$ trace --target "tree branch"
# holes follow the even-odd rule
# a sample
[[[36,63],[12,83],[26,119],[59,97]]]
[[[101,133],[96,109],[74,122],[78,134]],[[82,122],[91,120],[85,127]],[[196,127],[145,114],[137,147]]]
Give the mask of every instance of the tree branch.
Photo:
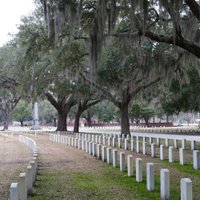
[[[101,91],[102,98],[109,99],[111,101],[116,104],[117,103],[118,103],[112,95],[111,93],[110,93],[105,89],[104,88],[93,81],[86,77],[88,75],[86,75],[81,72],[79,72],[80,77],[85,81],[85,83],[94,88],[98,91]]]
[[[100,100],[95,100],[92,102],[90,102],[86,105],[87,109],[95,105],[100,102],[102,101]]]
[[[189,7],[195,17],[200,21],[200,7],[198,3],[194,0],[185,0],[185,2]]]
[[[48,92],[46,92],[45,95],[50,103],[56,108],[57,111],[59,108],[59,106],[57,102],[53,96],[54,95],[52,95]]]
[[[143,90],[160,81],[161,79],[161,77],[157,77],[157,78],[151,81],[146,84],[145,84],[138,86],[135,90],[131,92],[130,97],[131,98],[135,96],[136,94],[142,90]]]
[[[145,31],[144,35],[152,40],[159,42],[167,43],[169,44],[173,44],[178,46],[186,50],[194,55],[198,58],[200,58],[200,47],[196,44],[194,42],[190,41],[187,40],[182,37],[175,36],[169,36],[159,35],[154,33],[150,31]],[[139,35],[141,35],[143,34],[141,30],[139,33]]]

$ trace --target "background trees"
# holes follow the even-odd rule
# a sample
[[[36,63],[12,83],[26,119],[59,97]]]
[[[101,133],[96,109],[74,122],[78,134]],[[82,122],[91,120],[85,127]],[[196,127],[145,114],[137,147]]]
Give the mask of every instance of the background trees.
[[[7,130],[11,119],[11,113],[21,98],[22,97],[21,84],[19,83],[19,79],[18,74],[19,76],[19,71],[16,70],[16,66],[18,65],[19,60],[18,56],[20,56],[20,54],[16,46],[12,44],[8,44],[0,49],[0,110],[3,120],[3,126],[4,126],[3,130]]]
[[[25,120],[30,121],[28,120],[32,119],[32,114],[31,110],[32,110],[31,106],[26,102],[22,101],[21,100],[13,110],[12,113],[12,120],[13,118],[21,123],[21,126],[24,126],[24,122]]]
[[[78,131],[79,118],[84,113],[89,113],[86,118],[91,119],[91,115],[100,105],[104,113],[95,114],[103,121],[113,120],[109,112],[110,106],[105,110],[104,103],[100,104],[93,109],[87,110],[92,106],[103,100],[111,101],[120,111],[121,133],[129,135],[129,116],[137,122],[142,114],[148,124],[148,117],[154,115],[148,107],[142,111],[138,104],[130,105],[132,99],[142,99],[142,105],[151,101],[153,107],[162,105],[163,109],[168,115],[182,111],[192,110],[199,111],[198,96],[199,73],[196,69],[199,65],[199,17],[198,13],[199,3],[194,0],[190,1],[163,1],[159,0],[151,1],[146,0],[138,1],[101,0],[63,1],[41,0],[34,14],[23,18],[17,34],[7,47],[0,48],[0,74],[15,82],[13,91],[22,98],[32,103],[45,98],[56,108],[58,115],[58,125],[57,130],[66,130],[66,118],[71,108],[76,105],[75,123],[74,131]],[[7,100],[10,94],[7,89]],[[117,115],[113,113],[115,120]]]
[[[200,77],[198,71],[198,70],[191,66],[191,68],[187,71],[188,77],[187,81],[182,83],[178,80],[173,79],[169,88],[170,94],[166,100],[163,104],[163,108],[165,112],[171,114],[175,113],[177,114],[182,111],[185,112],[198,112],[200,108],[199,100],[200,96],[199,97],[200,87]]]

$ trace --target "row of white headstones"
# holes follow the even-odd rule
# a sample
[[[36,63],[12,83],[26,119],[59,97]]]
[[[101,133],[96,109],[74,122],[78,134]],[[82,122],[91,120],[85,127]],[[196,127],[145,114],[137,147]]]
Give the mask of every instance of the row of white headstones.
[[[139,153],[140,151],[140,141],[138,136],[134,141],[133,137],[129,138],[122,138],[118,136],[102,135],[80,134],[76,134],[76,137],[70,136],[66,136],[58,134],[49,134],[49,140],[69,146],[74,147],[87,152],[92,155],[98,159],[102,159],[103,161],[113,165],[113,167],[117,167],[117,149],[113,149],[110,147],[117,148],[115,147],[121,148],[123,143],[123,149],[128,150],[129,139],[130,141],[130,150]],[[168,169],[160,169],[160,191],[162,200],[168,200],[170,197],[170,177]],[[192,200],[192,181],[188,178],[182,178],[180,182],[181,186],[181,200]],[[146,183],[148,191],[153,191],[155,187],[154,174],[154,163],[146,163]],[[135,162],[136,182],[143,182],[142,165],[142,158],[136,158]],[[128,154],[127,159],[127,170],[128,176],[133,176],[134,171],[133,162],[133,156]],[[119,156],[119,161],[120,171],[125,171],[125,153],[120,151]],[[195,169],[198,169],[199,163],[199,151],[194,150],[193,156]],[[181,159],[182,164],[184,164],[184,153],[185,145],[184,147],[186,141],[182,141],[182,147],[180,151]],[[169,162],[173,161],[173,147],[169,147]],[[153,142],[151,145],[151,156],[155,158],[155,146],[156,146]],[[164,151],[163,149],[164,145],[160,145],[160,151],[162,155],[160,156],[161,160],[164,159]],[[146,138],[143,138],[143,154],[146,154]]]
[[[33,186],[36,180],[37,169],[38,165],[38,150],[36,142],[31,138],[25,136],[19,135],[19,141],[27,146],[32,151],[33,157],[29,164],[27,165],[26,172],[23,172],[19,174],[18,181],[16,182],[12,182],[10,186],[9,195],[9,200],[27,200],[27,196],[32,193]]]

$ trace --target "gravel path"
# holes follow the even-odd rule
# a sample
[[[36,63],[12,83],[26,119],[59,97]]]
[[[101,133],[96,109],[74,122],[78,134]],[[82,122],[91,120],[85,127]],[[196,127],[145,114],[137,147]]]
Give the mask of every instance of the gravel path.
[[[43,170],[43,169],[54,170],[54,168],[64,170],[64,169],[72,171],[77,171],[94,172],[100,170],[99,164],[102,161],[98,160],[94,161],[95,158],[87,154],[83,151],[74,148],[59,144],[55,143],[56,142],[49,141],[47,136],[39,136],[35,138],[33,138],[36,142],[38,146],[39,150],[40,169]]]

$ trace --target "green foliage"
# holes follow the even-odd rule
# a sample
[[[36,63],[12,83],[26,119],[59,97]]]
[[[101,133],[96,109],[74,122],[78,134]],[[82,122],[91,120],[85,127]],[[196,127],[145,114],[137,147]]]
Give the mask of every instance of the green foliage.
[[[96,8],[95,1],[91,0],[85,0],[83,3],[83,7],[84,9],[82,11],[81,18],[80,22],[81,20],[81,25],[86,32],[88,32],[92,29],[94,21],[95,16],[95,12]]]
[[[116,107],[110,102],[108,101],[104,101],[102,102],[101,102],[95,106],[94,106],[93,110],[95,115],[99,122],[110,122],[116,119],[115,111]]]
[[[20,101],[17,105],[12,112],[12,119],[15,120],[22,122],[20,121],[30,120],[32,117],[32,110],[31,105],[24,101]]]
[[[144,119],[148,124],[148,120],[156,114],[153,109],[149,107],[143,103],[138,101],[132,101],[131,105],[129,105],[129,115],[131,119],[137,123],[142,119]]]
[[[57,114],[56,110],[55,109],[49,102],[50,101],[45,100],[39,103],[39,118],[41,122],[42,120],[42,123],[49,124],[47,123],[52,123],[54,122],[54,118],[56,118]]]
[[[187,71],[188,77],[188,82],[181,85],[180,84],[178,80],[172,80],[170,88],[170,93],[171,91],[170,97],[164,102],[162,106],[165,112],[169,115],[175,113],[177,114],[182,111],[186,112],[189,111],[199,111],[200,109],[200,76],[198,70],[193,67],[192,67]]]
[[[99,66],[98,72],[99,80],[107,86],[109,86],[112,88],[117,88],[121,87],[124,82],[125,84],[127,80],[132,79],[130,78],[134,75],[134,71],[138,66],[138,61],[135,56],[131,49],[124,49],[117,44],[117,42],[112,42],[105,50],[102,56],[101,62]]]
[[[131,104],[130,106],[129,104],[129,115],[131,119],[137,123],[138,123],[141,117],[141,110],[142,106],[141,106],[140,102],[134,102],[134,100]]]
[[[87,115],[89,111],[90,113],[91,114],[93,119],[97,119],[98,122],[110,122],[116,119],[116,114],[115,110],[116,108],[111,102],[107,101],[103,101],[85,111],[82,116],[86,118],[87,118]]]
[[[147,107],[143,106],[141,110],[141,115],[144,119],[148,119],[154,116],[155,114],[154,110],[152,108],[145,106]]]

